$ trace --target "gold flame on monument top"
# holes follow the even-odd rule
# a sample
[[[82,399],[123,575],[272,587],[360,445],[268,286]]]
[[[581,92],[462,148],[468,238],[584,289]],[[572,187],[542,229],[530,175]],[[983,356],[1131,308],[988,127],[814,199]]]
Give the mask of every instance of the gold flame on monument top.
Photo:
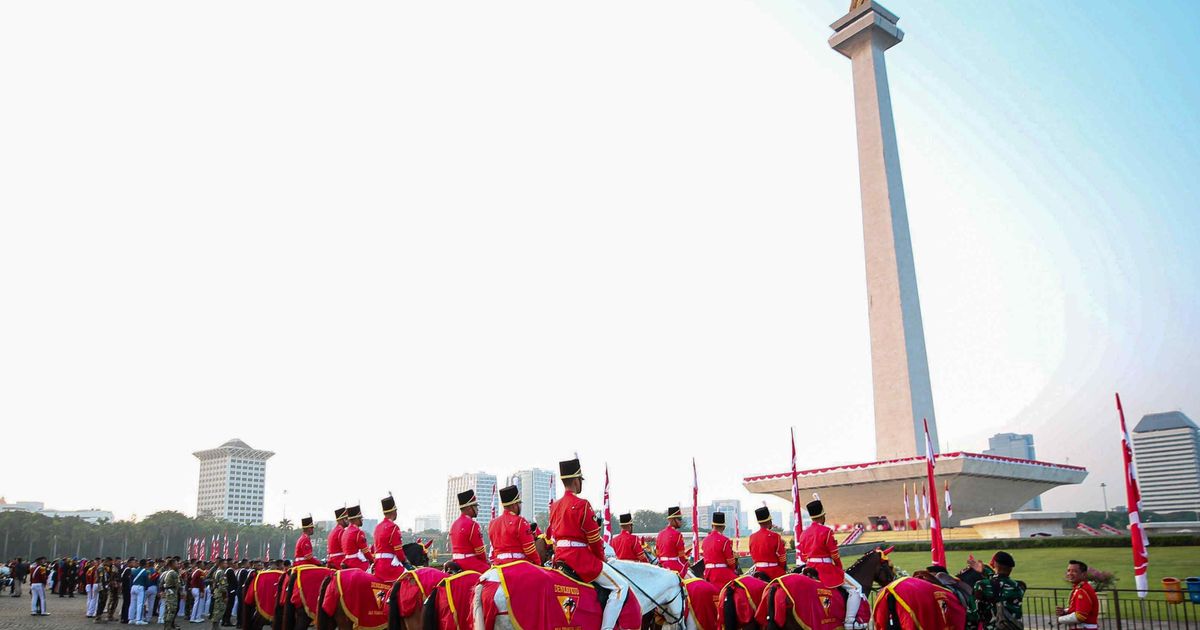
[[[851,12],[864,5],[868,4],[871,0],[852,0],[849,11]]]

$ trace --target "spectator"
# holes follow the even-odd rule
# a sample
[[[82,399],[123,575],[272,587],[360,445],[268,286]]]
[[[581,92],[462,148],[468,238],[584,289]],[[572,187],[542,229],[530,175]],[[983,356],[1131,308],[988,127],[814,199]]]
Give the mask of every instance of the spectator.
[[[986,630],[1015,630],[1021,626],[1023,598],[1026,586],[1021,582],[1012,579],[1011,574],[1015,566],[1015,560],[1008,552],[998,551],[986,566],[972,555],[968,559],[968,569],[960,574],[961,578],[973,586],[973,593],[978,605],[979,620]]]
[[[1076,560],[1069,560],[1065,578],[1074,585],[1069,601],[1068,608],[1056,607],[1056,613],[1060,624],[1075,626],[1087,630],[1096,630],[1098,626],[1099,602],[1095,591],[1087,578],[1088,567],[1084,562]]]
[[[130,611],[132,579],[133,573],[137,567],[135,558],[131,557],[124,563],[120,576],[122,599],[122,604],[121,623],[128,624],[130,620]]]
[[[49,614],[46,608],[46,584],[49,577],[49,570],[44,563],[45,557],[38,557],[35,561],[34,565],[31,571],[31,576],[30,580],[31,584],[30,590],[31,594],[31,616],[45,616]]]
[[[28,563],[24,562],[22,558],[18,556],[12,566],[12,576],[13,580],[12,589],[12,597],[21,597],[23,585],[30,570]]]
[[[150,582],[150,571],[147,560],[143,559],[134,567],[131,577],[129,619],[129,625],[147,625],[145,618],[145,602],[146,590]]]

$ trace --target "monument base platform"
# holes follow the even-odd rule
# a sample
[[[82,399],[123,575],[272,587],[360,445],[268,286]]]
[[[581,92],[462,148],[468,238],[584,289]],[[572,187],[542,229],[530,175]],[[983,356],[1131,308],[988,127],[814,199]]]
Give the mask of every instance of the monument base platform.
[[[1015,512],[1033,498],[1055,487],[1081,483],[1088,474],[1083,467],[965,452],[937,454],[935,480],[940,504],[944,504],[943,485],[948,482],[952,494],[954,515],[948,515],[945,505],[941,505],[943,527],[958,527],[964,520]],[[797,478],[802,502],[809,500],[814,492],[819,494],[825,506],[828,525],[871,524],[871,518],[883,516],[898,530],[904,520],[904,487],[912,493],[913,483],[919,490],[926,481],[926,459],[922,456],[798,471]],[[743,486],[752,493],[771,494],[791,501],[791,472],[745,477]],[[910,497],[910,502],[914,507],[917,501]]]
[[[961,526],[970,527],[977,531],[982,538],[1025,538],[1035,536],[1061,536],[1065,533],[1063,525],[1065,520],[1076,517],[1075,512],[1052,512],[1028,511],[993,515],[962,520]]]

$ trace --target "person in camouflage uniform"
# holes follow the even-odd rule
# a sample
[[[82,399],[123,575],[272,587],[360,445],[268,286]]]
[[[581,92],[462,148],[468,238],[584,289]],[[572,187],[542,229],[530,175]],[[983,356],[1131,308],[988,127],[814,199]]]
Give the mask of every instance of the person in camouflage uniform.
[[[228,603],[228,571],[225,558],[218,560],[216,569],[210,577],[211,581],[212,604],[211,613],[212,626],[214,630],[218,629],[224,616],[225,610]]]
[[[103,615],[107,605],[109,597],[109,583],[111,579],[110,575],[112,571],[111,562],[111,558],[105,558],[96,569],[94,576],[94,588],[97,593],[97,604],[95,610],[95,616],[94,623],[104,623]],[[112,608],[109,608],[110,612],[110,620]]]
[[[180,575],[176,569],[176,558],[168,558],[161,580],[164,605],[163,625],[165,629],[174,629],[178,627],[175,623],[179,605],[179,595],[181,587]]]
[[[995,611],[996,604],[1002,605],[1012,619],[1019,621],[1022,617],[1022,602],[1025,590],[1024,583],[1012,579],[1011,574],[1015,566],[1015,559],[1007,552],[999,551],[991,559],[990,566],[986,566],[972,555],[968,559],[968,568],[960,577],[973,585],[974,598],[979,602],[978,609],[979,621],[986,630],[1009,630],[998,626]]]
[[[112,558],[106,558],[105,564],[107,571],[107,582],[104,587],[107,592],[107,622],[114,621],[116,610],[119,604],[122,586],[122,582],[119,571],[115,567],[114,562]],[[97,617],[97,623],[103,623],[99,614]]]

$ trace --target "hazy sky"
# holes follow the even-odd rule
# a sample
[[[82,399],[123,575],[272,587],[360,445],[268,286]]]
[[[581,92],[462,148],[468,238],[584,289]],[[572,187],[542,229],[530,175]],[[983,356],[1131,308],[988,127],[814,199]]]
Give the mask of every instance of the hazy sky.
[[[268,463],[267,519],[300,514],[361,500],[372,517],[386,491],[396,492],[402,521],[441,511],[448,474],[548,466],[578,450],[597,500],[604,461],[612,468],[614,508],[664,507],[690,496],[690,457],[698,459],[702,499],[749,496],[740,478],[787,468],[787,427],[797,427],[803,467],[872,460],[874,451],[862,241],[849,63],[825,43],[846,0],[545,2],[5,3],[0,16],[0,400],[4,497],[67,509],[96,506],[125,517],[166,509],[194,512],[198,464],[190,453],[236,437],[279,454]],[[1146,412],[1180,409],[1200,420],[1200,237],[1200,75],[1194,71],[1200,16],[1173,3],[980,3],[889,0],[908,36],[888,57],[940,434],[949,449],[979,451],[995,431],[1033,432],[1041,459],[1088,466],[1086,483],[1047,495],[1046,508],[1100,508],[1103,480],[1112,504],[1122,503],[1114,391],[1121,391],[1133,422]]]

